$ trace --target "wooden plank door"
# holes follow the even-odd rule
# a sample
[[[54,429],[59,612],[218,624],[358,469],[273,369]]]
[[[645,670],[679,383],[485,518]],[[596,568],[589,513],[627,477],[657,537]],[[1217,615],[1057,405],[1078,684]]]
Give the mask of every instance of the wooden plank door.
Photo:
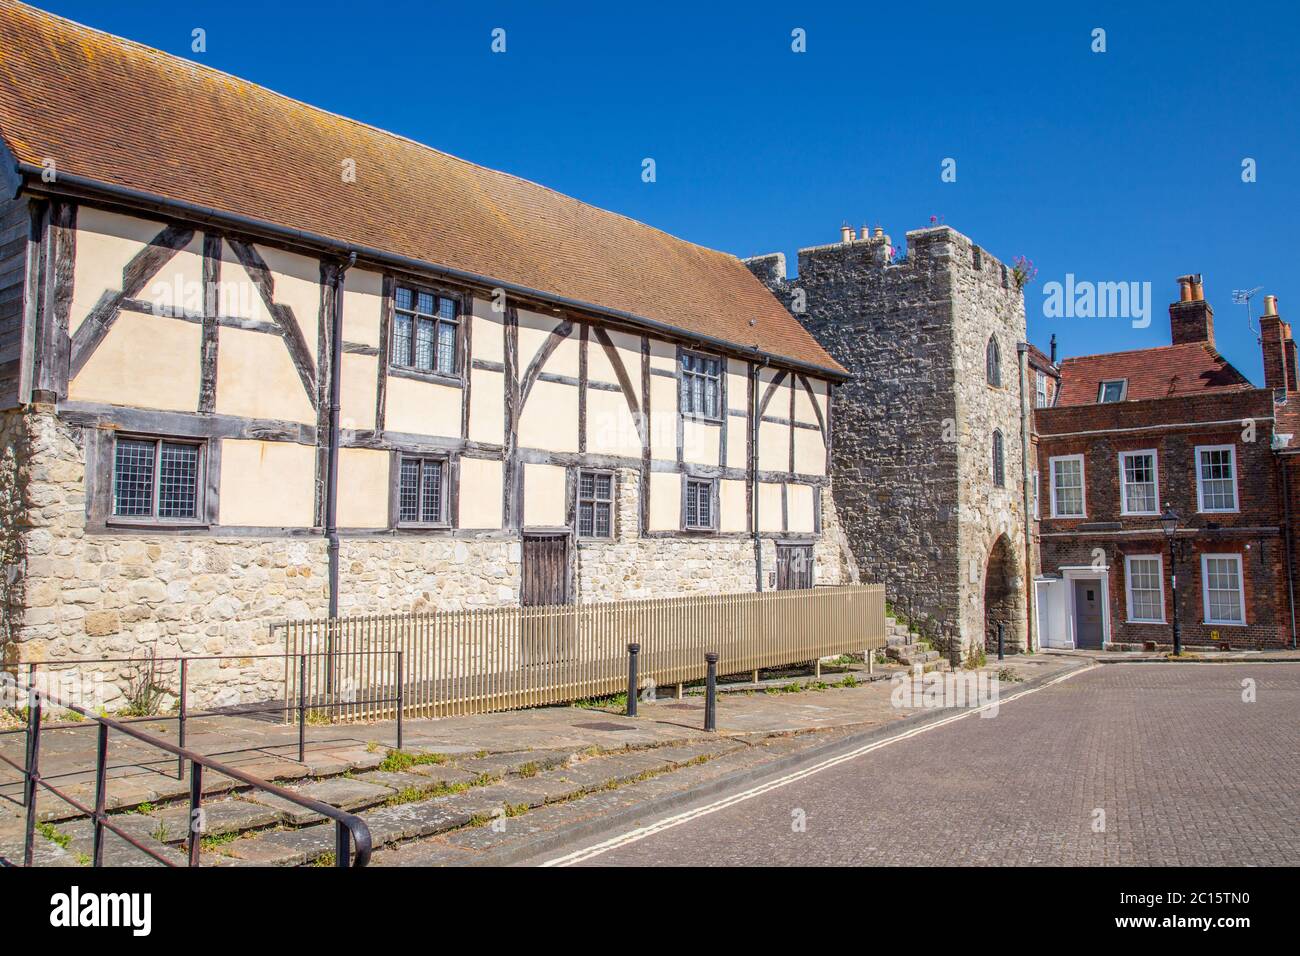
[[[811,545],[777,545],[777,590],[808,589],[813,587],[813,550]]]
[[[567,535],[527,535],[523,536],[521,602],[524,608],[521,632],[523,661],[527,665],[549,665],[571,659],[575,636],[571,633],[574,622],[571,614],[539,609],[569,604],[568,572],[569,540]]]

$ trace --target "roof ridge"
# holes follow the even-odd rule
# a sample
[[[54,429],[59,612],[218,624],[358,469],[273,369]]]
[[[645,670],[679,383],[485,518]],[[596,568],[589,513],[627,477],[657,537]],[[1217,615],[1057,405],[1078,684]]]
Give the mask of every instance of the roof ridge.
[[[1194,346],[1202,346],[1208,353],[1226,362],[1229,361],[1214,347],[1205,342],[1189,342],[1185,343],[1173,343],[1142,348],[1064,357],[1060,360],[1059,365],[1087,359],[1091,359],[1140,354],[1138,353],[1169,350]]]
[[[454,162],[481,170],[492,175],[506,177],[547,192],[562,199],[624,220],[637,226],[651,230],[670,239],[716,255],[740,261],[735,254],[700,244],[623,213],[575,197],[547,185],[510,172],[498,169],[467,159],[405,135],[314,104],[229,72],[72,19],[40,8],[21,0],[0,0],[3,4],[22,7],[38,16],[60,21],[74,28],[128,45],[146,53],[200,72],[212,74],[260,91],[295,106],[328,116],[437,154]]]

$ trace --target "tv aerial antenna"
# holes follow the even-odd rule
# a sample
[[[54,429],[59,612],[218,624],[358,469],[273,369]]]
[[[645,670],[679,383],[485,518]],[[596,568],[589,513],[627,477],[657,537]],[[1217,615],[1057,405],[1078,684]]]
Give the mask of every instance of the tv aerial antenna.
[[[1232,291],[1232,301],[1236,304],[1243,304],[1246,306],[1248,327],[1255,336],[1258,342],[1262,341],[1259,331],[1254,326],[1252,321],[1250,300],[1263,289],[1261,285],[1250,289],[1238,289]]]

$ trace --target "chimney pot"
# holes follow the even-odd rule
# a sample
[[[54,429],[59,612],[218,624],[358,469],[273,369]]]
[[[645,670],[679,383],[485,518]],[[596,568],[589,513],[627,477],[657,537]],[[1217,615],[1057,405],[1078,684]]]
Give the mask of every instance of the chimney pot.
[[[1266,295],[1264,298],[1264,316],[1273,316],[1277,315],[1277,300],[1275,295]]]
[[[841,227],[841,241],[846,244],[854,241],[854,229],[845,222]]]

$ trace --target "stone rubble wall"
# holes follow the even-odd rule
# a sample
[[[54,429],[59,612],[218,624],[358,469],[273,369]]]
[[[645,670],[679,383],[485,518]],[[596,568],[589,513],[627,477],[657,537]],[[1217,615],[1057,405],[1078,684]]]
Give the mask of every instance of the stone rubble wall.
[[[26,412],[0,412],[0,536],[5,568],[0,644],[7,666],[82,658],[223,655],[222,661],[195,662],[191,668],[192,707],[276,699],[283,689],[284,660],[237,656],[283,652],[283,637],[270,626],[282,620],[323,617],[328,607],[328,558],[325,537],[227,537],[204,534],[87,534],[83,429],[63,423],[49,406],[34,406]],[[345,537],[340,542],[340,607],[342,614],[371,614],[502,606],[519,602],[521,547],[518,540],[426,537]],[[639,538],[639,473],[620,471],[616,541],[580,546],[574,559],[578,600],[612,600],[754,590],[753,544],[749,538]],[[139,664],[123,663],[78,669],[95,706],[114,712],[127,701],[131,676],[141,673]],[[819,583],[847,580],[833,503],[827,492],[824,533],[816,547]],[[176,664],[158,664],[158,682],[176,691]],[[764,541],[764,574],[775,569],[775,544]],[[67,678],[70,668],[43,668]],[[72,690],[56,682],[54,692]]]

